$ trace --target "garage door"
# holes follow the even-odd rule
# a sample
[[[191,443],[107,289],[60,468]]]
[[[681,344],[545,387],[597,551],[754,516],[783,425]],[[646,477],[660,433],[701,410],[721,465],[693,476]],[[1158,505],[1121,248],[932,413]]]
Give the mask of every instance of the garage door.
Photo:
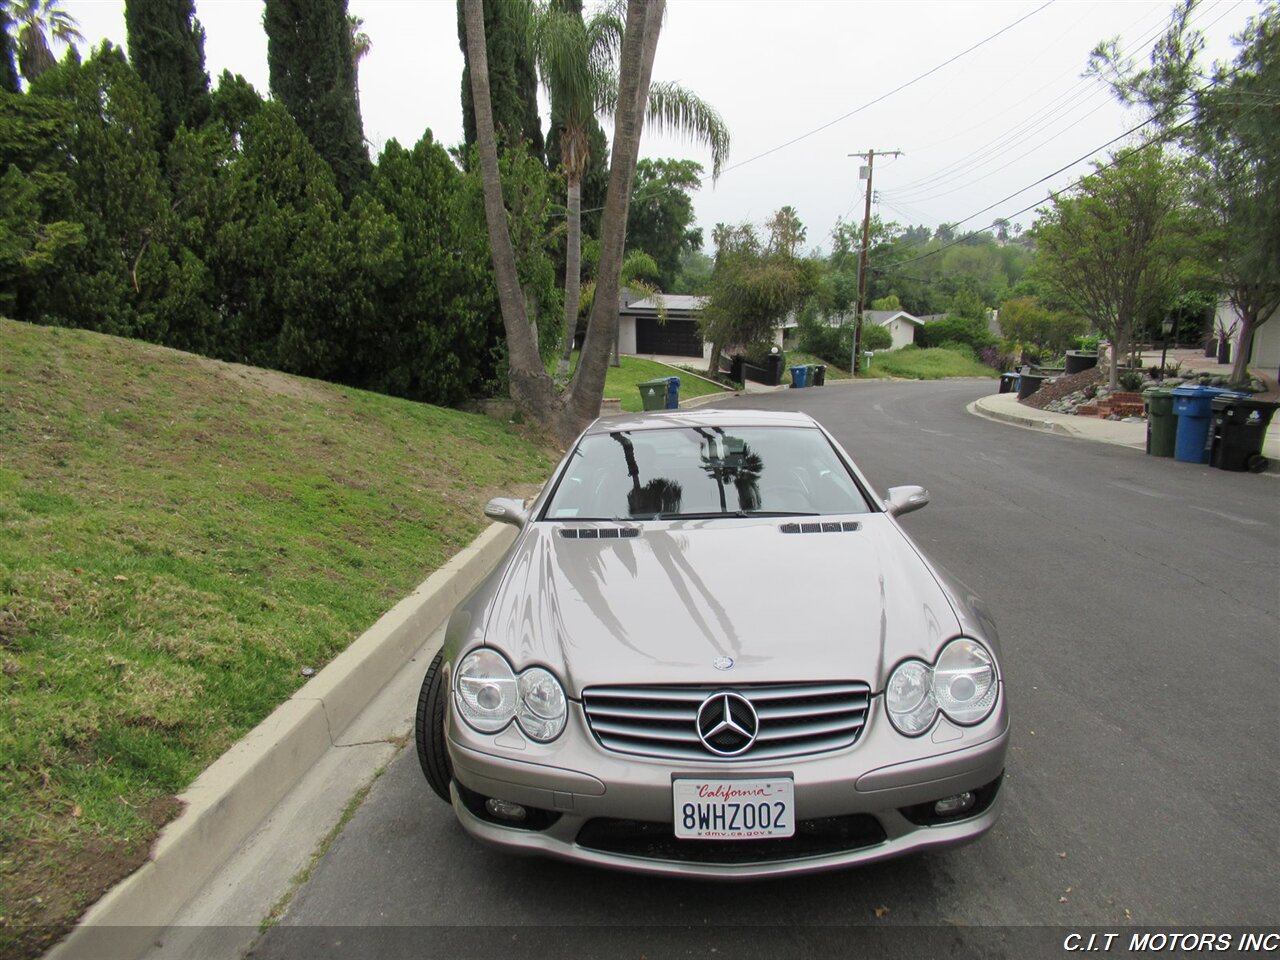
[[[696,321],[672,319],[661,325],[654,317],[636,317],[636,350],[638,354],[650,354],[699,357],[703,356],[703,341]]]

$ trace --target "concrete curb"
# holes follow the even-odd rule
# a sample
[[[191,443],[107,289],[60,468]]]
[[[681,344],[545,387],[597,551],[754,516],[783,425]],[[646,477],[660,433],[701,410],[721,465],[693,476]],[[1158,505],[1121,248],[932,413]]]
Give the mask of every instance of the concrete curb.
[[[95,927],[128,928],[112,930],[112,956],[139,956],[150,947],[156,929],[166,927],[185,903],[234,852],[325,752],[340,741],[340,734],[500,560],[516,536],[515,528],[495,523],[390,610],[336,658],[198,777],[180,797],[185,811],[161,831],[147,862],[92,905],[69,935],[45,955],[50,960],[99,960],[104,942]]]

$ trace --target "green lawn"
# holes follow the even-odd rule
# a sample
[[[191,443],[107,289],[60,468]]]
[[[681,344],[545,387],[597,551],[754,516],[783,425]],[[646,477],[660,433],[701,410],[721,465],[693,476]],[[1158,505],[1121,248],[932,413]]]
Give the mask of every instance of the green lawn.
[[[636,357],[622,356],[620,367],[609,367],[606,376],[604,397],[621,399],[622,410],[634,412],[644,409],[638,385],[646,380],[675,376],[681,378],[680,397],[681,401],[704,395],[724,392],[723,388],[688,372],[660,363]],[[576,370],[579,354],[574,353],[571,363],[571,369]]]
[[[909,379],[929,380],[956,377],[977,377],[994,378],[999,374],[993,368],[981,363],[962,353],[940,348],[920,349],[912,345],[895,351],[877,352],[865,374],[869,377],[895,377]]]
[[[172,796],[303,683],[302,668],[320,668],[487,525],[480,508],[491,494],[533,492],[551,469],[554,455],[496,420],[196,357],[123,339],[0,320],[0,864],[0,956],[38,954],[102,891],[140,862],[159,827],[176,812]]]

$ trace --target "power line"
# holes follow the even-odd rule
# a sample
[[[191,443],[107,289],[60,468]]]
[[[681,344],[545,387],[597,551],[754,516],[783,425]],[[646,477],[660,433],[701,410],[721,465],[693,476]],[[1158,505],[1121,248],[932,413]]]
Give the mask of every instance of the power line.
[[[923,73],[874,99],[812,130],[740,162],[721,169],[721,174],[734,170],[800,142],[877,104],[928,77],[1007,32],[1052,5],[1057,0],[1047,0],[1041,6]]]
[[[818,127],[767,150],[739,162],[723,168],[720,176],[777,152],[811,137],[877,104],[923,80],[983,46],[1051,6],[1057,0],[1047,0],[1043,4],[1016,20],[926,71],[881,95]],[[584,209],[582,213],[600,212],[604,207]],[[712,178],[708,175],[700,180],[704,184]]]
[[[1100,96],[1107,97],[1107,90],[1090,77],[1075,85],[1076,90],[1064,99],[1040,109],[1007,132],[933,174],[901,185],[891,192],[894,197],[925,201],[944,197],[989,178],[1013,163],[1030,155],[1106,106],[1106,99],[1088,112],[1016,158],[951,190],[922,197],[923,191],[934,190],[957,179],[967,170],[986,166],[989,158],[1002,159],[1008,150],[1027,142],[1041,129],[1045,129],[1056,115],[1069,115],[1077,107]],[[1167,31],[1167,25],[1161,24],[1145,36],[1129,45],[1123,56],[1158,40]],[[1205,26],[1205,30],[1211,28],[1237,8],[1244,0],[1238,0]],[[1209,8],[1203,7],[1193,17],[1191,23],[1203,17]]]
[[[957,222],[951,225],[957,227],[993,209],[1003,203],[1052,178],[1130,135],[1157,121],[1160,117],[1156,115],[1034,182]],[[895,266],[910,263],[929,258],[970,239],[981,231],[972,231],[926,254],[896,262]],[[1057,191],[1050,192],[1047,199],[1054,199],[1083,182],[1084,175]],[[1045,201],[1037,200],[1022,209],[1012,212],[1005,219],[1025,213]],[[1121,158],[1114,159],[1098,166],[1094,173],[1098,173],[1115,165]],[[1149,141],[1136,149],[1141,150],[1163,142],[1163,137]],[[1169,129],[1169,134],[1189,125],[1193,120],[1187,120]],[[1182,106],[1191,101],[1184,100],[1173,106]]]

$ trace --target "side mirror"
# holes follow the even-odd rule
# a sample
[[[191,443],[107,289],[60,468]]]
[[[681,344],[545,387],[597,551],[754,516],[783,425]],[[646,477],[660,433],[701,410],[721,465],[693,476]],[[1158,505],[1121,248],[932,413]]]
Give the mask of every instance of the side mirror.
[[[884,502],[885,509],[891,516],[900,516],[926,506],[930,501],[929,493],[923,487],[916,485],[906,485],[889,488],[887,498]]]
[[[506,523],[522,528],[529,519],[522,501],[517,499],[498,497],[490,500],[484,507],[484,515],[494,521]]]

